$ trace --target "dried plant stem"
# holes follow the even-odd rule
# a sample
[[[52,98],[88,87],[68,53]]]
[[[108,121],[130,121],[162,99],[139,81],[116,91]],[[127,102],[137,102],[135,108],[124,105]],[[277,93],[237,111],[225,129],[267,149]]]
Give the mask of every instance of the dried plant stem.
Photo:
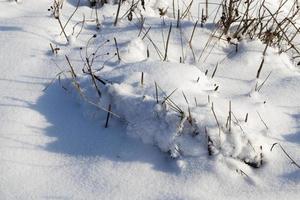
[[[282,144],[276,143],[274,143],[271,148],[270,151],[272,151],[275,146],[278,145],[284,153],[291,161],[291,163],[295,165],[296,167],[300,168],[300,165],[296,163],[296,162],[285,150],[281,145]]]
[[[141,75],[141,84],[143,87],[144,83],[144,72],[142,72]]]
[[[262,118],[258,111],[257,112],[257,113],[261,121],[264,125],[266,128],[267,129],[269,129],[267,125]]]
[[[63,26],[59,16],[58,15],[57,19],[61,28],[62,31],[67,41],[68,43],[69,41],[69,40]]]
[[[72,14],[70,16],[67,21],[63,27],[63,30],[65,30],[65,29],[72,18],[78,9],[78,8],[80,4],[80,1],[82,0],[78,0],[77,3],[76,7]],[[61,31],[60,36],[62,33]]]
[[[216,114],[214,110],[214,105],[212,101],[212,104],[211,109],[217,124],[219,131],[219,136],[221,136],[221,127],[217,118]]]
[[[158,87],[156,81],[155,83],[155,92],[156,98],[156,102],[159,103],[158,96]]]
[[[231,133],[231,121],[232,121],[231,117],[232,113],[231,108],[231,101],[229,101],[229,133]]]
[[[109,112],[107,112],[107,116],[105,126],[106,129],[108,127],[108,123],[110,118],[111,112],[111,104],[109,104],[108,109]]]
[[[245,117],[245,120],[244,120],[246,124],[248,121],[248,114],[249,116],[248,112]]]
[[[50,42],[50,47],[53,54],[55,53],[55,51],[52,44]]]
[[[215,69],[214,70],[211,78],[213,79],[215,75],[218,68],[219,63],[217,63]]]
[[[165,62],[167,60],[168,50],[170,37],[172,29],[172,23],[171,23],[169,28],[168,37],[167,38],[165,51],[164,60]]]
[[[71,73],[73,77],[74,78],[78,77],[77,76],[74,70],[74,68],[73,68],[67,55],[65,55],[65,57],[68,63],[71,70]]]
[[[114,40],[117,53],[118,58],[119,62],[121,60],[119,52],[118,44],[116,39],[114,36]]]
[[[95,88],[97,93],[99,97],[100,99],[101,97],[101,93],[96,82],[95,76],[94,75],[92,71],[92,69],[90,65],[89,60],[90,59],[86,58],[87,66],[88,66],[88,70],[90,75]]]
[[[118,21],[119,14],[121,5],[122,4],[122,0],[119,0],[117,12],[116,17],[114,22],[114,26],[116,26]]]
[[[262,88],[266,82],[269,78],[272,72],[272,70],[265,79],[259,86],[257,85],[255,89],[255,91],[258,91],[259,92]]]

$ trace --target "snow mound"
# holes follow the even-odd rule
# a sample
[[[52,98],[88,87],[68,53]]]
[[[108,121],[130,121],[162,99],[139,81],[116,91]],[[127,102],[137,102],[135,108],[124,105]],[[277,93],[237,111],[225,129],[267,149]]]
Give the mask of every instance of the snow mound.
[[[127,44],[126,48],[122,49],[121,54],[122,59],[126,61],[127,62],[136,62],[145,60],[147,57],[147,49],[144,43],[141,38],[137,38],[131,41]]]
[[[226,157],[230,157],[238,159],[254,167],[259,167],[262,163],[262,153],[257,149],[258,145],[254,146],[246,134],[241,131],[239,126],[230,126],[230,130],[226,127],[219,126],[215,119],[212,102],[203,102],[210,95],[214,95],[215,91],[215,85],[195,66],[191,65],[147,60],[142,62],[130,64],[122,64],[107,72],[98,72],[97,76],[106,78],[110,83],[105,85],[104,100],[101,101],[104,108],[108,103],[112,105],[112,112],[119,116],[127,122],[127,134],[132,137],[140,139],[145,143],[155,145],[162,151],[168,153],[172,158],[176,158],[184,156],[192,156],[196,157],[210,155],[215,155],[219,154]],[[87,93],[92,94],[89,90],[93,90],[91,82],[84,78],[81,84]],[[198,100],[202,101],[199,105]]]
[[[196,136],[198,133],[197,127],[187,123],[188,117],[185,115],[187,104],[184,100],[182,93],[193,94],[204,92],[211,89],[211,85],[202,72],[194,66],[159,62],[147,62],[118,68],[111,73],[113,79],[119,79],[113,77],[118,77],[126,74],[126,77],[119,78],[120,82],[108,86],[108,92],[112,99],[114,109],[117,113],[122,115],[128,122],[127,133],[131,136],[140,138],[143,142],[157,145],[162,151],[166,152],[170,151],[172,155],[177,156],[176,151],[185,149],[184,153],[188,155],[196,155],[201,152],[198,144],[192,140],[191,136]],[[143,72],[143,83],[141,83],[141,78]],[[196,81],[198,77],[202,80],[198,82]],[[171,94],[174,90],[179,91]]]

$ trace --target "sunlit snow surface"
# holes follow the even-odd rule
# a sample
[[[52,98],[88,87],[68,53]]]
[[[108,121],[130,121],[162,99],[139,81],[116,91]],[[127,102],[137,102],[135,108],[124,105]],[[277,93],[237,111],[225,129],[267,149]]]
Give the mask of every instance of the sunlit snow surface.
[[[1,0],[0,6],[0,199],[298,199],[300,195],[300,171],[286,156],[278,145],[270,152],[273,143],[280,143],[286,151],[296,162],[300,163],[300,77],[299,70],[285,53],[279,54],[276,49],[269,48],[258,84],[262,83],[271,72],[270,76],[259,92],[255,91],[256,74],[261,61],[264,44],[246,39],[239,43],[239,51],[225,41],[213,41],[214,51],[204,51],[203,56],[198,59],[215,26],[209,22],[202,28],[197,26],[192,43],[194,54],[186,44],[189,40],[199,13],[198,0],[191,7],[192,16],[181,21],[181,29],[176,28],[177,21],[169,11],[163,18],[159,16],[158,8],[172,10],[172,1],[146,0],[146,11],[139,5],[140,12],[145,16],[145,29],[151,28],[148,34],[140,33],[139,23],[135,15],[131,22],[125,17],[113,26],[117,5],[108,4],[98,10],[100,29],[96,30],[96,23],[90,19],[96,19],[86,0],[81,2],[78,10],[66,28],[69,44],[65,39],[56,20],[47,10],[53,2],[28,0],[16,2]],[[98,56],[93,63],[93,70],[106,84],[98,84],[102,96],[100,100],[89,75],[81,72],[86,58],[99,47]],[[84,100],[75,88],[69,72],[60,75],[61,70],[70,71],[65,55],[67,55],[77,75],[76,80],[80,85],[80,89],[91,102]],[[65,23],[77,4],[77,0],[65,1],[61,20]],[[80,25],[76,27],[75,34],[71,36],[73,26],[84,17],[87,21],[80,35],[76,38]],[[104,127],[107,114],[98,107],[107,109],[111,104],[114,115],[110,118],[107,130]],[[167,59],[164,63],[159,56],[164,56],[170,23],[172,27]],[[120,17],[124,14],[132,4],[130,0],[121,7]],[[213,144],[213,156],[208,155],[208,135]],[[232,114],[231,131],[227,122],[230,101]],[[259,162],[263,163],[257,170],[245,162]],[[49,44],[59,48],[57,56],[52,54]],[[116,56],[115,36],[121,60]],[[209,9],[213,18],[216,7],[212,5]],[[185,63],[180,63],[180,58],[185,55]],[[185,115],[179,114],[177,106],[183,111]],[[270,9],[277,5],[273,0]],[[184,1],[187,7],[190,1]],[[249,119],[245,122],[247,112]],[[159,50],[155,50],[154,43]]]

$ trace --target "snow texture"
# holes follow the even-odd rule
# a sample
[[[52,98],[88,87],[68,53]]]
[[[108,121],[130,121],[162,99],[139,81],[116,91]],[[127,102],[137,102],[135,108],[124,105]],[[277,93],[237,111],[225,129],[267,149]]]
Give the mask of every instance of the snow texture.
[[[145,5],[138,4],[131,21],[125,14],[132,5],[133,1],[125,1],[121,7],[118,23],[114,26],[117,4],[111,1],[98,8],[98,24],[95,20],[96,14],[88,1],[80,1],[78,9],[66,27],[67,41],[52,13],[53,1],[26,1],[0,1],[0,199],[293,199],[298,199],[300,195],[300,172],[277,144],[270,152],[273,143],[279,143],[295,162],[300,163],[300,72],[289,54],[279,53],[275,47],[268,48],[260,78],[256,79],[257,70],[260,64],[265,46],[260,40],[244,38],[239,42],[238,52],[226,41],[214,39],[206,48],[206,44],[215,28],[211,20],[217,11],[219,0],[213,0],[209,6],[210,17],[204,27],[197,26],[193,37],[192,48],[188,44],[196,21],[203,6],[199,0],[194,1],[186,18],[181,20],[181,28],[176,27],[177,19],[173,17],[173,0],[145,0]],[[65,0],[61,17],[64,24],[75,9],[78,0]],[[98,94],[88,69],[90,63],[97,80]],[[187,8],[191,1],[175,1],[175,7]],[[276,9],[281,1],[267,1],[271,10]],[[172,24],[166,59],[164,60],[170,24]],[[112,112],[106,129],[105,125],[109,104]],[[145,17],[144,30],[141,31],[140,14]],[[288,1],[284,8],[288,13],[292,4]],[[262,84],[268,75],[270,76],[258,92],[256,86]],[[76,76],[72,73],[65,55],[69,60]],[[81,29],[81,24],[75,25],[84,18],[85,22]],[[166,12],[162,17],[161,11]],[[54,48],[53,52],[48,43]]]

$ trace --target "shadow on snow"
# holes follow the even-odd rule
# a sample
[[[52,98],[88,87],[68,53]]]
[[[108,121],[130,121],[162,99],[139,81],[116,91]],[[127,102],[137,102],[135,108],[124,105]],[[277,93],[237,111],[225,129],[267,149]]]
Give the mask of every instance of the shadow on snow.
[[[137,139],[131,138],[126,135],[125,126],[113,119],[110,122],[110,127],[106,129],[104,128],[105,120],[105,116],[89,119],[84,116],[82,106],[76,98],[69,93],[62,89],[58,82],[53,83],[31,108],[42,114],[51,125],[43,131],[47,136],[57,138],[54,142],[50,143],[45,147],[47,151],[58,153],[66,154],[77,157],[87,157],[87,158],[100,156],[118,162],[138,162],[149,163],[157,170],[165,172],[178,173],[179,170],[175,162],[170,159],[168,155],[163,153],[157,148],[151,145],[146,145]]]

